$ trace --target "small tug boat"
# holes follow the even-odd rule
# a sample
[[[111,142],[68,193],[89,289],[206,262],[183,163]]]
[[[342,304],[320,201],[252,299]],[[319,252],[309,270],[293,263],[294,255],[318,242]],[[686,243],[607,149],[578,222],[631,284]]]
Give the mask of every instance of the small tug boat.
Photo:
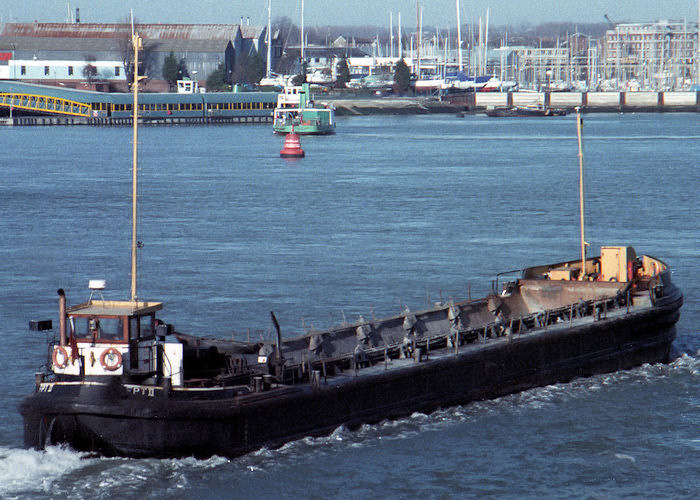
[[[497,275],[490,295],[481,299],[443,302],[424,310],[405,310],[393,316],[357,322],[284,339],[274,313],[270,315],[277,332],[275,341],[242,342],[189,335],[160,320],[163,303],[138,299],[136,288],[136,165],[138,80],[134,81],[134,169],[131,298],[123,301],[103,300],[104,281],[91,281],[88,301],[70,307],[64,290],[58,290],[59,339],[51,348],[46,371],[35,375],[36,391],[21,402],[25,446],[43,449],[47,444],[66,443],[77,450],[131,457],[236,456],[264,447],[274,447],[303,436],[328,434],[341,425],[355,426],[506,394],[584,376],[668,360],[683,299],[681,291],[672,283],[670,268],[658,258],[638,255],[629,246],[603,246],[598,257],[586,257],[582,234],[582,258]],[[139,36],[134,34],[135,63],[138,67]]]
[[[296,133],[300,135],[315,135],[334,134],[335,128],[334,107],[330,104],[315,103],[311,96],[309,84],[305,83],[300,86],[286,85],[278,97],[278,102],[273,114],[273,132],[281,134],[291,133],[293,127]]]

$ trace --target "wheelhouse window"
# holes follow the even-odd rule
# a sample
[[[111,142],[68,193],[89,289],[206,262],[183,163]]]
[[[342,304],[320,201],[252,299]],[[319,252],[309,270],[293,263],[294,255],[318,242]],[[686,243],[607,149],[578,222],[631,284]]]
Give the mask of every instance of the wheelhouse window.
[[[155,337],[153,316],[149,315],[138,317],[130,317],[130,327],[129,332],[130,340],[145,339]]]
[[[76,338],[88,338],[96,340],[123,340],[124,336],[123,322],[122,318],[86,317],[71,317],[71,325],[73,329],[73,333]]]

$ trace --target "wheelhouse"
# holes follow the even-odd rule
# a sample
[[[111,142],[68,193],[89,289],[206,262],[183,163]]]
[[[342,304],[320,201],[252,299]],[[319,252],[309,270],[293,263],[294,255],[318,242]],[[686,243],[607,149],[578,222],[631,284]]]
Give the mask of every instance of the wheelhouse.
[[[67,332],[79,342],[104,343],[127,343],[131,341],[147,340],[155,338],[156,312],[162,309],[162,303],[156,302],[141,302],[92,300],[86,303],[74,306],[66,310],[69,328]]]
[[[54,374],[72,377],[115,375],[130,373],[150,376],[156,371],[158,335],[164,336],[168,333],[166,324],[160,325],[155,313],[163,308],[161,302],[93,300],[67,308],[64,291],[59,289],[59,303],[60,339],[58,344],[53,347],[52,358],[52,366]]]

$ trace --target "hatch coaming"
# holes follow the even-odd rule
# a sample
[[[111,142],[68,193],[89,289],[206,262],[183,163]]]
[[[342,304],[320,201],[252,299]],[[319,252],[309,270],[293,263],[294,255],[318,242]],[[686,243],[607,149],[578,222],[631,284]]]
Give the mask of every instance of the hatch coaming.
[[[559,308],[566,305],[576,304],[582,301],[597,301],[611,298],[617,296],[626,288],[626,284],[617,282],[550,280],[519,280],[519,295],[525,308],[520,314],[542,311]]]

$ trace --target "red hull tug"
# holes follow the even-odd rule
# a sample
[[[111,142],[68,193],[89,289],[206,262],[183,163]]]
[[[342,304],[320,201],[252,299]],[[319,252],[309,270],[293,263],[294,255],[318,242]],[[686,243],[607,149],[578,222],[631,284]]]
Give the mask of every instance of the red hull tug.
[[[421,311],[404,310],[398,315],[353,323],[283,339],[276,317],[271,314],[277,333],[275,341],[246,342],[190,336],[160,321],[161,302],[139,300],[136,288],[137,267],[136,208],[138,81],[134,81],[134,129],[131,299],[119,301],[92,298],[106,286],[102,280],[91,281],[92,294],[86,303],[70,306],[63,291],[59,291],[59,339],[52,343],[44,371],[35,375],[36,391],[21,402],[25,446],[42,448],[49,444],[66,443],[76,449],[115,455],[143,457],[219,456],[234,457],[264,446],[273,447],[304,436],[330,433],[340,425],[356,426],[505,394],[585,376],[668,360],[683,299],[681,291],[672,283],[670,268],[658,258],[637,255],[630,246],[601,247],[601,255],[563,262],[524,269],[505,281],[498,275],[491,294],[482,299],[443,302]],[[208,318],[203,310],[202,329],[206,331]],[[133,46],[141,47],[137,34]]]
[[[300,142],[299,135],[294,132],[294,127],[292,127],[291,132],[286,134],[284,147],[280,152],[280,157],[285,158],[302,158],[306,155],[301,147]]]

